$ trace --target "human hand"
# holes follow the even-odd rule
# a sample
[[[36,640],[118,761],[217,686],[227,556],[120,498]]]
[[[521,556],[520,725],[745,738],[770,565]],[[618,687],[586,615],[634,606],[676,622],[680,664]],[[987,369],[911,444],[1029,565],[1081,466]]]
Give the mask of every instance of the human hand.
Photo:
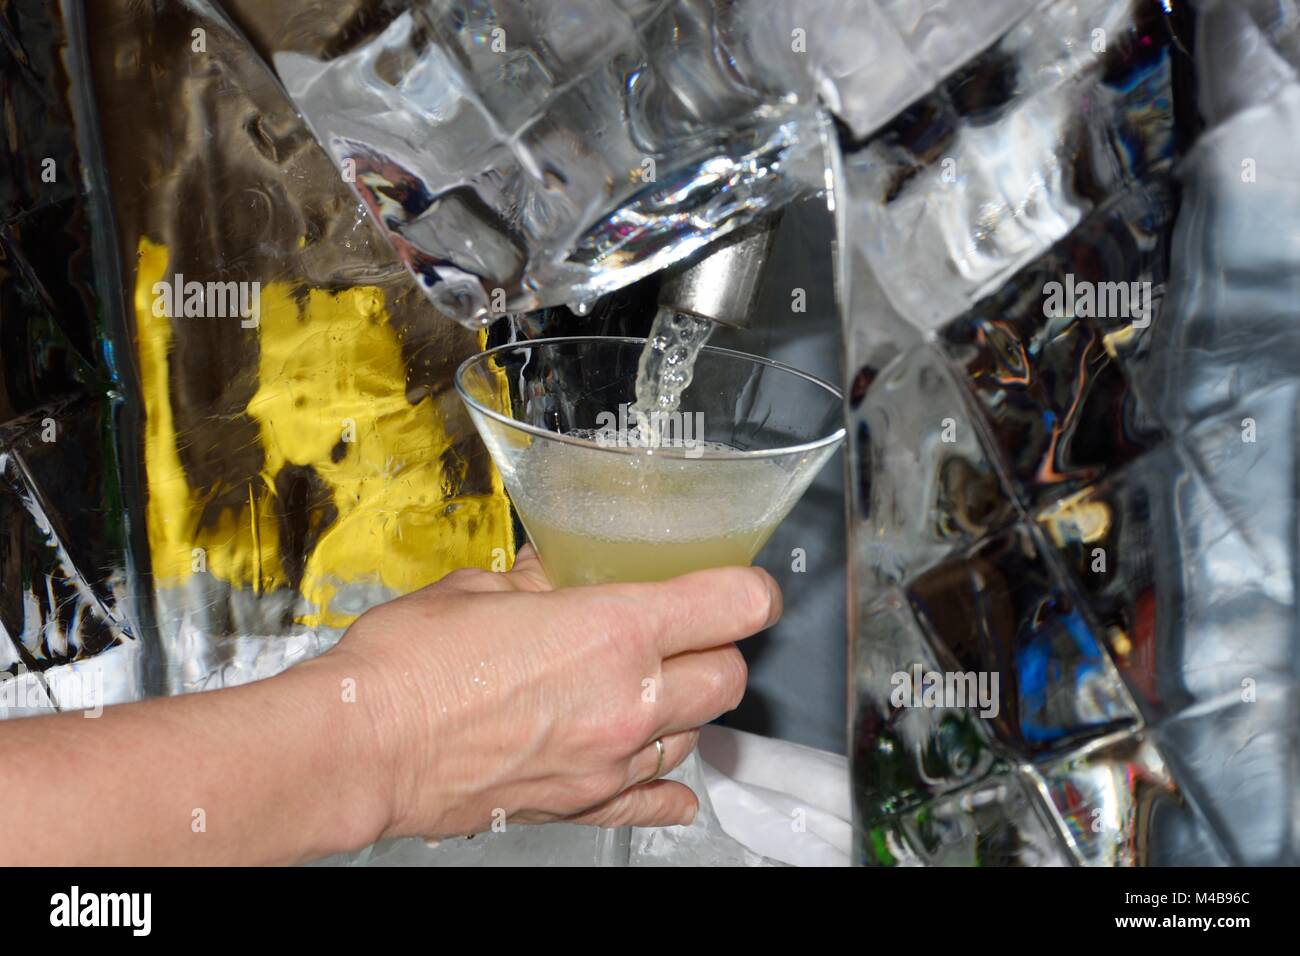
[[[691,823],[699,807],[695,795],[681,783],[653,779],[660,762],[655,740],[664,744],[663,773],[677,765],[695,748],[699,727],[740,704],[747,676],[746,665],[734,642],[770,626],[779,618],[783,602],[776,582],[762,569],[732,567],[696,572],[664,583],[618,584],[552,590],[531,547],[524,548],[508,574],[471,569],[454,572],[433,585],[366,612],[320,661],[357,679],[358,699],[368,707],[383,784],[392,795],[383,836],[445,837],[487,830],[495,820],[533,824],[559,820],[610,827]]]

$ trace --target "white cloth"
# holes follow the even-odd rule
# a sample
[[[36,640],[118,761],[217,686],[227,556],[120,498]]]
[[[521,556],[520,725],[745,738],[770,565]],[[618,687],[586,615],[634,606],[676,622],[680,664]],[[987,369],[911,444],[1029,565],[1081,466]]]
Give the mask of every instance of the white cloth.
[[[798,866],[848,866],[851,861],[851,814],[847,759],[843,756],[793,743],[709,724],[702,730],[699,747],[706,783],[718,820],[730,836],[751,850],[772,859]]]

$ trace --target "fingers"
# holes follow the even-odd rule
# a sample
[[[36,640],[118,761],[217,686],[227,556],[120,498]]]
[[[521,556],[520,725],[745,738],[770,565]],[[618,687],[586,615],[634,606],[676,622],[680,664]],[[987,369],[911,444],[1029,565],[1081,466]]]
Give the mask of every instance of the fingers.
[[[694,821],[699,805],[696,795],[683,784],[674,781],[658,780],[633,787],[595,808],[570,818],[570,822],[609,828],[625,826],[657,827],[661,826],[688,825]]]
[[[674,733],[702,726],[739,706],[745,692],[747,680],[747,664],[735,644],[724,647],[681,654],[664,661],[657,693],[660,708],[657,713],[662,721],[660,733]]]
[[[606,585],[611,591],[636,598],[642,625],[652,631],[661,658],[733,643],[769,627],[779,619],[783,605],[779,586],[767,572],[759,568],[726,567],[699,571],[660,583]]]
[[[519,550],[510,573],[511,584],[518,590],[537,592],[553,590],[536,551],[531,543],[527,543]]]
[[[514,591],[535,592],[550,591],[554,589],[546,577],[538,556],[531,544],[526,544],[517,552],[514,565],[507,574],[493,573],[481,568],[463,568],[450,572],[430,587],[433,592],[457,591],[465,593],[498,593]]]
[[[663,758],[661,766],[659,756],[659,749],[653,741],[633,756],[630,765],[629,786],[647,783],[664,776],[680,765],[697,745],[699,734],[697,728],[689,731],[667,734],[659,738],[663,744]]]

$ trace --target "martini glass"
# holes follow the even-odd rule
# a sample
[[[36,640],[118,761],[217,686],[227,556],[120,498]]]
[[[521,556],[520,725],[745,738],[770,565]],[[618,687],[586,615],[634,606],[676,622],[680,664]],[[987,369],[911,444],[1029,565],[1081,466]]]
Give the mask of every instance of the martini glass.
[[[770,360],[720,348],[703,347],[677,411],[657,416],[648,430],[633,413],[636,377],[646,339],[592,336],[535,340],[501,346],[471,357],[457,370],[456,387],[495,463],[551,583],[557,587],[631,581],[658,581],[710,567],[749,564],[844,438],[842,394],[823,381]],[[691,828],[671,828],[699,862],[754,863],[755,857],[724,834],[713,813],[695,753],[669,777],[687,782],[700,798],[700,813]],[[596,861],[609,865],[628,864],[631,830],[601,831]]]

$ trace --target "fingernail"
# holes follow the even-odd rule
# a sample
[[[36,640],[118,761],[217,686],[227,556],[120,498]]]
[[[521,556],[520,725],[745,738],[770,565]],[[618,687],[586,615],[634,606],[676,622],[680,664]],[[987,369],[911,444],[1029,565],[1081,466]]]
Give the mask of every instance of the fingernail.
[[[779,585],[771,575],[765,575],[770,602],[769,613],[766,626],[770,627],[777,622],[781,616],[783,609],[783,600]]]
[[[689,826],[693,825],[698,816],[699,808],[697,804],[681,819],[678,825],[683,826]]]

